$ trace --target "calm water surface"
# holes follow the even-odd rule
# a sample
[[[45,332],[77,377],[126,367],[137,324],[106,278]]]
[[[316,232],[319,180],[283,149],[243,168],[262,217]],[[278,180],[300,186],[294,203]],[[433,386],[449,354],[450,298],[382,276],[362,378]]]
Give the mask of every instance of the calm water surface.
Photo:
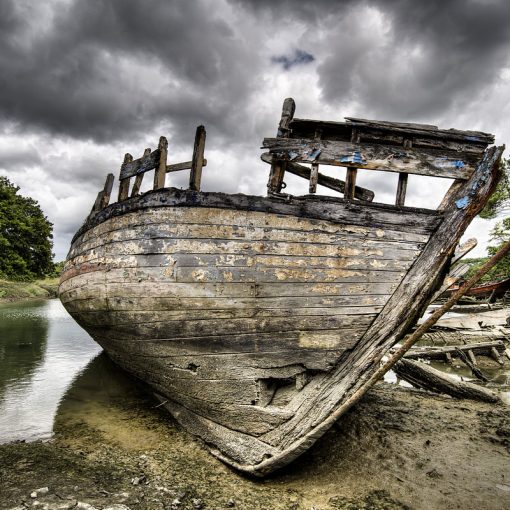
[[[102,350],[89,336],[69,315],[58,299],[0,306],[0,442],[8,442],[16,440],[31,440],[51,437],[55,416],[60,402],[73,380],[96,355]]]

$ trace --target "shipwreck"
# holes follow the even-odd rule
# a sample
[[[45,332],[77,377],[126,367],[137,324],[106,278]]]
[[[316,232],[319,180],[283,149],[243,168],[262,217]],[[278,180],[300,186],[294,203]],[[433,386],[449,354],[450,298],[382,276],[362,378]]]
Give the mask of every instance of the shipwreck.
[[[295,101],[286,99],[276,137],[264,139],[262,159],[270,165],[267,197],[200,191],[206,133],[202,125],[198,128],[191,162],[167,164],[167,140],[162,137],[157,148],[136,159],[126,153],[120,172],[118,201],[109,205],[114,177],[110,174],[86,221],[73,238],[60,284],[60,297],[67,310],[117,364],[147,384],[181,425],[204,441],[212,454],[238,470],[262,476],[286,465],[307,449],[368,390],[384,356],[411,329],[437,292],[449,268],[456,247],[467,226],[485,204],[500,177],[499,161],[503,148],[493,146],[494,136],[481,132],[439,129],[435,126],[348,118],[343,123],[294,118]],[[437,209],[418,209],[404,206],[409,174],[451,179],[452,185]],[[356,185],[357,173],[374,171],[398,173],[395,205],[375,203],[373,192]],[[307,179],[309,194],[294,197],[283,192],[286,172]],[[165,187],[166,174],[190,169],[189,190]],[[345,182],[319,173],[319,165],[347,166]],[[153,190],[140,194],[142,179],[148,171],[154,171]],[[318,184],[339,192],[339,198],[316,194]]]

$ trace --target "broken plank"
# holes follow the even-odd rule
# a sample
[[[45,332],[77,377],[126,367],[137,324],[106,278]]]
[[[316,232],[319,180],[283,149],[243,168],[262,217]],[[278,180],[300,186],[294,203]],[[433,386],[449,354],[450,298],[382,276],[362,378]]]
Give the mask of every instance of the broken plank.
[[[356,143],[337,141],[317,141],[302,139],[265,138],[262,147],[268,149],[277,159],[351,167],[392,172],[404,172],[412,174],[459,179],[468,179],[472,174],[475,168],[472,156],[461,153],[454,156],[446,151],[419,149],[405,149],[397,147],[369,144],[362,142]]]
[[[319,173],[318,174],[317,183],[320,185],[328,188],[343,194],[345,190],[345,182],[341,180]],[[311,180],[311,169],[303,165],[292,162],[288,162],[286,170],[288,172],[303,178],[307,180]],[[371,202],[374,198],[374,192],[359,186],[355,186],[355,198]],[[267,163],[271,163],[273,158],[270,153],[264,153],[260,156],[262,160]]]
[[[394,370],[398,377],[419,388],[440,393],[444,393],[452,396],[456,398],[465,398],[492,403],[499,402],[499,396],[493,392],[487,389],[468,382],[459,381],[448,375],[425,364],[406,359],[402,359],[394,366]]]

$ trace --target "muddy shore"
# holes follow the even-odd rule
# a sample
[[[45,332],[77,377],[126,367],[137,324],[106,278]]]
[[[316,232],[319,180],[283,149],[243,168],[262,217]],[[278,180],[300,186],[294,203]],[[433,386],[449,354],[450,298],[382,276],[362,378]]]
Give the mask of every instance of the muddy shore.
[[[0,445],[0,508],[81,509],[215,509],[229,508],[244,509],[460,509],[510,509],[510,407],[503,404],[485,404],[439,396],[380,382],[308,452],[286,469],[263,481],[255,480],[239,475],[210,456],[201,444],[178,427],[166,413],[142,393],[130,401],[118,400],[88,402],[86,412],[74,413],[72,399],[58,415],[53,440],[45,442]]]

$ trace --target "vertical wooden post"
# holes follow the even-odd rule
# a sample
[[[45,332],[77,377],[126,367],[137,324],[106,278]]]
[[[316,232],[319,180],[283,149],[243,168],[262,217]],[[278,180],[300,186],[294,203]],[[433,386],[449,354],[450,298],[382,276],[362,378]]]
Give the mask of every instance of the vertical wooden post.
[[[103,190],[100,191],[97,196],[93,207],[90,214],[95,214],[103,209],[107,206],[109,202],[114,180],[113,174],[108,174],[106,178],[105,184]]]
[[[280,193],[282,188],[283,180],[287,165],[286,161],[278,160],[272,162],[267,188],[268,186],[268,193]],[[295,110],[295,101],[291,98],[286,98],[283,104],[281,117],[277,133],[277,137],[284,138],[288,137],[289,130],[289,126],[293,118]]]
[[[197,127],[194,145],[191,170],[190,174],[189,189],[197,191],[200,191],[201,184],[202,170],[204,159],[204,155],[206,136],[206,132],[205,127],[202,125]]]
[[[161,136],[158,144],[158,148],[160,153],[159,163],[155,170],[154,179],[153,189],[160,189],[165,187],[166,167],[167,162],[168,142],[165,137]]]
[[[127,179],[120,180],[119,188],[118,199],[119,202],[124,200],[128,198],[129,192],[129,190],[130,178],[125,178]],[[129,163],[133,161],[133,158],[131,154],[127,153],[126,152],[124,159],[124,164]]]
[[[346,179],[345,184],[344,198],[349,200],[353,200],[355,196],[355,192],[357,173],[357,167],[347,167]],[[359,143],[360,139],[360,135],[358,131],[353,127],[351,137],[351,143]]]
[[[111,173],[107,175],[107,176],[102,194],[101,202],[100,203],[100,210],[101,210],[108,206],[110,200],[111,192],[113,188],[114,179],[114,175]]]
[[[316,193],[318,180],[319,171],[319,167],[318,163],[312,163],[311,168],[309,184],[309,193],[313,194]]]
[[[403,172],[399,173],[399,177],[396,198],[395,205],[400,207],[404,207],[408,180],[408,174]],[[404,149],[408,149],[412,148],[412,139],[404,139],[403,145]]]
[[[316,193],[318,181],[319,167],[318,163],[312,163],[309,181],[309,193],[313,194]],[[320,141],[322,134],[322,130],[316,129],[314,136],[314,140]]]
[[[131,197],[138,195],[142,184],[143,180],[144,173],[140,173],[135,177],[135,181],[133,185],[131,193]],[[144,157],[148,156],[151,152],[151,148],[147,148],[144,150],[143,157]]]

